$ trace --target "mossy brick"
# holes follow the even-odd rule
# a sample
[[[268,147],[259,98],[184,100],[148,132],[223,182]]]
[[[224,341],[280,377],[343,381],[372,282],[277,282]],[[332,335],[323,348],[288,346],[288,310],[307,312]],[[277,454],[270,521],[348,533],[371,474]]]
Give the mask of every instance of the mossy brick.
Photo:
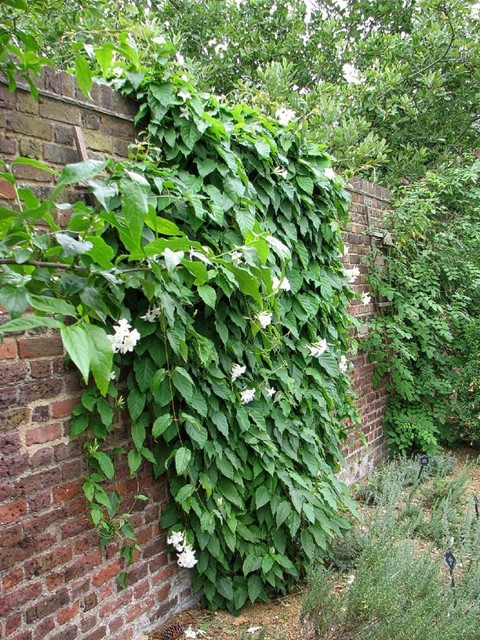
[[[34,114],[38,114],[38,107],[39,109],[38,101],[34,99],[31,93],[27,92],[18,91],[17,94],[16,106],[17,110],[26,113]]]
[[[40,119],[36,116],[29,114],[25,114],[18,112],[8,112],[5,119],[7,131],[11,131],[26,136],[31,136],[35,138],[40,138],[44,140],[53,140],[53,125]]]
[[[28,368],[26,363],[21,361],[17,361],[7,364],[0,364],[0,385],[5,386],[13,385],[24,380],[28,375]]]
[[[76,148],[72,148],[64,145],[60,145],[53,143],[45,143],[43,149],[43,156],[45,161],[51,163],[63,165],[75,163],[81,160],[77,151]]]
[[[26,430],[26,445],[29,446],[40,444],[44,444],[58,440],[62,437],[63,432],[62,425],[57,422],[52,424],[48,424]]]
[[[57,400],[51,403],[51,413],[52,417],[56,418],[65,417],[71,415],[72,409],[80,402],[80,398],[76,395],[75,397],[65,398]]]
[[[59,592],[49,595],[34,606],[26,610],[26,623],[31,624],[51,614],[55,613],[69,602],[69,597],[67,589],[61,589]]]
[[[0,525],[6,525],[12,523],[17,520],[27,513],[27,504],[25,499],[21,498],[16,500],[0,505]]]
[[[42,575],[50,571],[56,567],[67,564],[72,558],[72,549],[70,545],[64,545],[53,550],[46,554],[37,556],[25,563],[25,572],[28,579]]]
[[[87,110],[82,113],[81,118],[81,122],[83,127],[87,129],[95,130],[99,130],[101,126],[103,121],[101,116]]]
[[[90,94],[90,98],[82,91],[78,85],[76,85],[75,90],[75,97],[78,102],[82,105],[89,105],[94,109],[96,105],[100,104],[101,96],[101,85],[100,85],[94,81],[91,87]]]
[[[9,181],[0,179],[0,200],[10,200],[12,201],[16,199],[16,194],[14,186]]]
[[[48,120],[63,122],[74,125],[81,125],[81,114],[80,110],[76,105],[72,105],[46,98],[40,97],[39,100],[39,112],[41,117]],[[52,130],[53,132],[53,126],[51,123]],[[49,139],[53,138],[52,134]]]
[[[75,640],[78,636],[79,631],[77,625],[71,625],[67,627],[64,627],[59,633],[54,635],[55,636],[50,636],[49,640]]]
[[[30,375],[34,378],[46,378],[52,375],[52,364],[50,359],[45,358],[45,359],[34,360],[30,362]]]
[[[25,604],[39,596],[43,590],[41,584],[38,580],[37,582],[32,582],[23,587],[3,596],[0,596],[0,610],[4,616],[17,610],[21,610]]]
[[[100,626],[102,627],[97,627],[94,631],[84,637],[83,640],[101,640],[107,636],[107,630],[106,626]],[[128,632],[126,628],[122,634],[122,640],[128,640]],[[83,631],[83,626],[82,629]]]
[[[63,72],[61,78],[61,90],[62,96],[69,98],[74,98],[75,96],[76,84],[76,80],[74,76],[70,74]]]
[[[11,408],[18,405],[18,389],[15,387],[10,388],[0,389],[0,409],[2,410]]]
[[[18,399],[20,404],[24,405],[37,400],[41,400],[54,397],[62,391],[63,387],[63,381],[60,379],[43,379],[23,384],[19,389]]]
[[[20,358],[25,359],[39,358],[44,357],[62,355],[63,353],[63,345],[60,336],[42,336],[38,337],[23,337],[18,340],[18,350]]]
[[[51,68],[44,66],[41,72],[39,81],[37,86],[40,89],[60,95],[61,95],[63,74],[61,73],[57,73]]]
[[[20,140],[20,152],[22,156],[37,159],[42,159],[42,143],[40,140],[33,138],[24,138]]]
[[[74,131],[73,126],[68,126],[57,123],[54,126],[54,140],[56,143],[68,145],[72,146],[75,144]]]
[[[10,456],[15,453],[21,448],[20,434],[14,431],[10,431],[12,432],[3,433],[0,438],[0,453],[4,456]]]
[[[5,618],[5,636],[10,636],[21,627],[23,620],[22,613],[16,613],[11,616]],[[2,588],[5,590],[5,587]],[[1,631],[0,636],[1,638]]]
[[[15,109],[16,95],[15,93],[9,91],[7,85],[0,84],[0,109],[12,110]]]
[[[39,623],[35,627],[34,634],[32,640],[44,640],[47,636],[55,627],[55,620],[54,616],[50,616],[45,618]]]
[[[85,131],[85,143],[88,149],[94,151],[103,151],[111,153],[113,148],[113,140],[110,136],[94,131]]]
[[[15,139],[4,135],[0,135],[0,153],[7,155],[15,155],[17,152],[17,143]]]

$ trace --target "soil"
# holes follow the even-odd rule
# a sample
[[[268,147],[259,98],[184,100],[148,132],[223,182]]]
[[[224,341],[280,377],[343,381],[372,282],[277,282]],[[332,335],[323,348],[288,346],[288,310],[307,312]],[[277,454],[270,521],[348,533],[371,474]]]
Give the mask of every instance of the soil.
[[[301,588],[287,596],[272,600],[267,603],[260,602],[245,607],[237,617],[222,611],[215,612],[198,608],[191,609],[170,618],[166,623],[147,636],[142,640],[168,640],[176,638],[183,639],[185,634],[176,635],[173,631],[176,624],[180,623],[184,630],[190,628],[197,633],[197,638],[205,640],[257,640],[262,631],[265,630],[265,640],[304,640],[305,636],[300,619],[302,604],[305,588]],[[454,473],[459,473],[467,462],[478,462],[470,466],[470,480],[468,484],[468,490],[480,497],[480,477],[479,450],[467,447],[454,452],[458,462]],[[341,589],[343,580],[339,575],[339,584],[335,589]],[[172,632],[172,636],[168,636],[168,630]]]

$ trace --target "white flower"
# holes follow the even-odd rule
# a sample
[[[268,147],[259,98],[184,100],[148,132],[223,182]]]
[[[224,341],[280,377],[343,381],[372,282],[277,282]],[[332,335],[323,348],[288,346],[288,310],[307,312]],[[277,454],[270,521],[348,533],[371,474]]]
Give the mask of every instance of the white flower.
[[[356,84],[360,84],[362,81],[359,71],[351,64],[345,63],[342,68],[343,76],[347,83]]]
[[[282,107],[275,112],[275,117],[281,125],[286,126],[295,118],[296,114],[293,110]]]
[[[272,320],[272,313],[271,313],[264,311],[257,314],[256,318],[259,322],[262,328],[265,328],[271,324]]]
[[[360,274],[360,269],[356,266],[355,266],[350,269],[345,269],[344,272],[345,277],[347,277],[350,284],[354,283],[357,278]]]
[[[338,366],[341,373],[346,373],[348,369],[348,361],[345,355],[342,355],[340,358]]]
[[[282,168],[279,166],[278,166],[273,169],[273,173],[285,179],[286,179],[288,174],[286,169]]]
[[[195,556],[195,552],[192,547],[193,546],[186,544],[181,552],[182,553],[177,554],[178,556],[177,564],[181,567],[187,568],[191,568],[198,562]]]
[[[280,257],[285,258],[290,258],[291,254],[290,249],[282,242],[273,236],[266,236],[265,239],[270,246],[274,249]]]
[[[180,552],[183,550],[185,541],[185,536],[183,532],[172,532],[171,536],[167,539],[167,544],[169,544],[173,546],[176,550]]]
[[[206,264],[211,265],[211,261],[207,258],[207,256],[201,253],[196,251],[192,248],[190,248],[189,254],[189,258],[191,262],[193,258],[197,258],[198,259]]]
[[[183,65],[185,64],[185,59],[183,55],[181,53],[177,52],[175,57],[178,64]]]
[[[193,639],[197,638],[197,633],[193,630],[191,626],[189,626],[184,632],[185,639],[186,638],[193,638]]]
[[[148,322],[154,322],[161,314],[161,308],[159,307],[155,307],[151,309],[149,308],[145,315],[141,316],[141,320],[142,319]]]
[[[352,584],[353,584],[355,580],[355,576],[356,575],[352,574],[348,576],[347,580],[347,584],[351,585]]]
[[[365,305],[369,305],[371,301],[371,297],[369,293],[367,292],[362,292],[361,295],[362,304]]]
[[[266,390],[267,395],[269,398],[273,397],[276,393],[276,389],[272,387],[267,389]]]
[[[480,3],[476,3],[472,5],[471,6],[471,16],[473,19],[477,19],[480,18]]]
[[[235,266],[242,262],[242,256],[243,256],[242,252],[238,251],[234,251],[230,254],[231,256],[231,258],[232,262]]]
[[[320,357],[327,350],[328,346],[327,342],[324,338],[318,342],[311,344],[307,345],[307,346],[310,351],[310,356],[315,357]]]
[[[254,399],[255,395],[255,389],[246,389],[241,392],[241,400],[242,404],[247,404],[251,402]]]
[[[274,291],[274,292],[278,292],[280,290],[286,291],[290,291],[291,288],[290,283],[286,277],[285,277],[280,281],[275,275],[272,279],[272,287]]]
[[[121,319],[114,328],[115,334],[107,336],[112,345],[112,349],[114,353],[125,353],[133,350],[134,347],[141,337],[139,333],[136,329],[131,329],[131,326],[126,319]]]
[[[259,626],[253,626],[247,629],[247,633],[253,634],[263,628]]]
[[[334,179],[336,175],[334,170],[330,167],[328,167],[324,170],[324,174],[326,178],[330,180]]]
[[[180,90],[177,95],[185,102],[186,100],[191,98],[191,95],[188,91]]]
[[[238,364],[233,364],[232,367],[231,374],[231,378],[232,382],[236,380],[238,378],[245,373],[246,369],[246,366],[242,366]]]
[[[115,380],[116,379],[116,375],[115,371],[112,371],[109,376],[110,381],[111,380]]]

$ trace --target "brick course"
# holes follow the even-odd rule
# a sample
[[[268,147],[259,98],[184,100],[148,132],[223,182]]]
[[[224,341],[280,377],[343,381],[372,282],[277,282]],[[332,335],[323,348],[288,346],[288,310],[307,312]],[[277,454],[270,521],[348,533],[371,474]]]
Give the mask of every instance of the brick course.
[[[21,334],[6,338],[0,349],[0,636],[14,640],[89,640],[138,638],[142,631],[162,622],[175,611],[193,604],[188,571],[177,568],[174,555],[165,552],[165,534],[159,530],[158,519],[169,498],[165,479],[154,481],[148,468],[141,470],[140,485],[150,500],[137,505],[132,519],[140,545],[137,562],[132,566],[125,591],[119,591],[115,580],[122,567],[116,543],[100,550],[97,535],[89,523],[82,491],[84,468],[81,439],[69,440],[68,429],[71,408],[79,401],[80,382],[73,370],[65,368],[59,335],[47,334]],[[89,157],[97,159],[125,155],[128,145],[135,140],[133,121],[135,106],[107,87],[94,86],[91,101],[79,91],[72,76],[45,69],[39,83],[40,98],[37,104],[22,88],[10,94],[0,78],[0,152],[7,163],[22,154],[40,159],[58,170],[63,164],[81,160],[75,145],[74,124],[82,128]],[[355,480],[363,470],[385,454],[381,426],[386,391],[372,388],[373,367],[362,353],[355,358],[354,382],[359,398],[362,430],[369,445],[366,449],[354,433],[345,446],[347,464],[341,475],[348,480]],[[372,223],[378,224],[389,203],[389,191],[361,180],[351,184],[351,222],[345,233],[350,250],[345,266],[359,265],[362,275],[354,289],[367,291],[365,255],[373,239],[367,232]],[[53,186],[51,174],[18,164],[18,178],[41,196]],[[117,478],[118,488],[127,503],[132,501],[138,485],[129,480],[127,467],[120,467]],[[355,300],[351,311],[362,323],[376,310],[374,303],[365,307]],[[0,183],[0,198],[10,199],[9,184]],[[125,436],[119,429],[118,444],[123,444]],[[79,197],[74,190],[68,197]]]

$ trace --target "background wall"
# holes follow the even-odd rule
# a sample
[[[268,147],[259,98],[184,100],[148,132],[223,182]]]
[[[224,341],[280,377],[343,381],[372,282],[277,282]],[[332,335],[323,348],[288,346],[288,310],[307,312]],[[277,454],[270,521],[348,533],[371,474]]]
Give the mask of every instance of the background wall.
[[[84,468],[81,439],[69,440],[68,433],[71,408],[78,402],[81,389],[76,372],[65,367],[60,338],[54,334],[32,332],[6,338],[0,349],[0,636],[13,640],[99,640],[105,637],[127,640],[138,637],[142,631],[195,601],[190,590],[189,572],[178,568],[175,555],[165,552],[165,535],[158,527],[159,514],[167,501],[166,481],[154,481],[148,468],[142,473],[141,490],[151,500],[133,505],[133,521],[140,545],[137,561],[130,570],[126,590],[118,590],[116,579],[121,567],[116,543],[100,551],[97,535],[88,522],[82,490]],[[72,76],[45,70],[39,83],[40,97],[37,103],[21,88],[11,95],[0,79],[0,156],[7,163],[20,155],[39,159],[57,169],[82,159],[74,129],[79,126],[88,158],[125,157],[136,135],[132,124],[135,106],[107,87],[94,86],[90,101],[79,91]],[[341,476],[348,481],[356,479],[386,453],[380,429],[386,395],[384,389],[372,389],[372,366],[363,354],[354,357],[353,379],[361,411],[361,428],[369,447],[362,446],[358,433],[353,433],[345,448],[347,464]],[[352,198],[351,221],[345,236],[350,249],[345,266],[359,265],[361,276],[353,288],[367,292],[365,257],[371,242],[381,242],[367,232],[390,203],[387,189],[358,180],[350,186]],[[53,186],[50,174],[20,164],[14,169],[18,179],[42,196]],[[128,479],[128,468],[121,468],[116,481],[128,505],[138,491],[137,481]],[[375,309],[375,304],[365,306],[356,300],[351,311],[363,323]],[[0,200],[14,200],[14,193],[10,183],[0,180]],[[118,444],[127,436],[119,424],[117,435]],[[81,192],[67,194],[70,199],[81,197]]]

